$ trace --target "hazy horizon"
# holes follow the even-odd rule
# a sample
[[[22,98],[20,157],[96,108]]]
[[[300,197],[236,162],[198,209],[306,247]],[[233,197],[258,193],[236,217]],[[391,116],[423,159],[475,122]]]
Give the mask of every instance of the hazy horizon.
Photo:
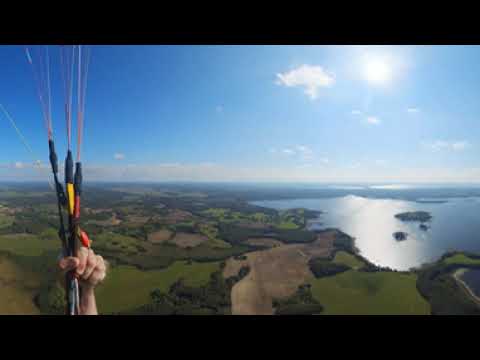
[[[129,181],[121,180],[87,180],[84,181],[86,185],[105,184],[147,185],[217,185],[262,186],[266,187],[271,186],[301,186],[306,188],[319,187],[334,189],[351,190],[365,189],[394,190],[401,190],[418,187],[429,188],[450,188],[469,187],[473,188],[480,187],[480,183],[450,182],[357,182],[318,182],[266,181],[197,181],[193,180],[189,181],[151,181],[133,180]],[[0,185],[10,185],[22,184],[43,185],[48,186],[48,182],[43,180],[27,180],[18,179],[14,180],[0,180]]]

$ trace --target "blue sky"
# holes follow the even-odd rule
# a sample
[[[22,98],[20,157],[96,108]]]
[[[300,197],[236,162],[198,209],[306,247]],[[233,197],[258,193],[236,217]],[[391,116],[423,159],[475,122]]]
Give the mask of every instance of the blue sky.
[[[93,46],[88,79],[83,156],[86,180],[191,180],[210,181],[449,182],[480,182],[479,150],[480,126],[480,48],[476,46],[104,46]],[[42,162],[47,162],[46,135],[31,70],[22,46],[0,46],[0,102],[7,109]],[[49,176],[31,168],[34,161],[3,114],[0,114],[0,180],[32,180]],[[52,89],[54,134],[59,153],[63,159],[66,139],[58,50],[52,45]]]

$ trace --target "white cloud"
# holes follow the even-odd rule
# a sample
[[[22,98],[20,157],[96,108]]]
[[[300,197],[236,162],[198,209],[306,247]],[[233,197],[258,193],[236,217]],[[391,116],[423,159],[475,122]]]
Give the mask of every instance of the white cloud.
[[[317,98],[318,94],[318,88],[323,87],[329,87],[333,85],[335,81],[334,75],[327,73],[321,66],[313,66],[304,64],[297,68],[287,72],[277,74],[277,84],[286,86],[287,87],[295,87],[299,86],[304,88],[304,91],[312,100]]]
[[[279,153],[289,157],[294,160],[300,162],[304,164],[312,161],[314,157],[314,152],[309,146],[303,145],[297,145],[292,147],[286,148],[279,150],[275,148],[271,148],[268,150],[270,154],[277,154]]]
[[[443,150],[458,151],[462,151],[471,146],[471,144],[467,141],[455,141],[435,140],[437,141],[427,142],[421,142],[422,146],[432,151],[437,152]]]
[[[379,118],[372,116],[370,116],[366,118],[367,123],[374,125],[377,125],[381,123],[380,119],[377,119]]]
[[[45,164],[43,163],[39,160],[34,161],[36,162],[30,163],[26,163],[19,161],[11,163],[6,163],[0,164],[0,168],[5,169],[22,169],[26,170],[30,169],[45,170],[50,168]]]
[[[387,165],[388,162],[385,160],[381,160],[381,159],[379,160],[375,160],[375,164],[379,166],[383,166]]]
[[[320,158],[319,161],[324,164],[327,164],[331,161],[327,158]]]
[[[459,142],[455,142],[451,145],[453,150],[456,151],[460,151],[465,149],[466,148],[470,146],[471,145],[467,142],[465,141],[461,141]]]
[[[310,161],[313,157],[313,152],[309,147],[302,145],[300,145],[296,147],[296,149],[302,161]]]
[[[352,110],[351,113],[353,115],[360,115],[363,113],[359,110]]]
[[[423,145],[433,151],[438,151],[440,150],[449,148],[450,146],[449,142],[440,140],[438,140],[430,143],[424,142]]]
[[[416,113],[420,112],[420,109],[416,108],[408,108],[407,111],[409,113]]]
[[[114,155],[114,159],[117,160],[123,160],[125,159],[125,155],[121,153],[115,153]]]

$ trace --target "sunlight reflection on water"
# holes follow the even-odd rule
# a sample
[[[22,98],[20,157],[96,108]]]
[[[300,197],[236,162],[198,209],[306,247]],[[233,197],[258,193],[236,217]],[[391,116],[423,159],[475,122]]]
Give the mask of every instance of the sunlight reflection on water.
[[[330,227],[336,227],[354,237],[361,254],[374,263],[400,270],[405,270],[436,259],[442,255],[445,251],[455,249],[472,251],[476,252],[480,251],[480,238],[476,235],[480,233],[480,223],[478,214],[480,214],[480,203],[478,198],[450,198],[444,203],[418,203],[411,201],[384,199],[376,199],[350,195],[342,197],[332,198],[261,201],[252,202],[253,204],[266,207],[281,209],[302,207],[323,212],[320,216],[318,223],[313,222],[311,229]],[[404,223],[393,216],[400,212],[420,210],[429,211],[433,217],[429,225],[430,229],[426,231],[420,230],[418,222]],[[392,237],[395,231],[402,231],[409,234],[406,241],[397,241]]]

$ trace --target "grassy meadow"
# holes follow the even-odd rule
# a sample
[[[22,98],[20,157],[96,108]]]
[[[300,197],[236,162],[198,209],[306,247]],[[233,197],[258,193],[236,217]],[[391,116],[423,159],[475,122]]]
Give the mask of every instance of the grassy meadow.
[[[363,272],[350,270],[334,276],[316,279],[311,282],[313,297],[325,307],[322,314],[369,315],[387,315],[398,314],[421,315],[430,313],[430,307],[428,303],[418,292],[416,288],[416,282],[417,278],[415,274],[404,274],[392,272]]]
[[[180,278],[184,280],[185,285],[195,287],[199,287],[208,283],[211,274],[219,268],[219,262],[199,263],[183,261],[177,261],[167,268],[162,270],[156,270],[142,271],[132,266],[122,265],[111,268],[108,276],[108,280],[97,289],[97,301],[100,313],[113,313],[130,310],[146,304],[150,301],[150,295],[151,291],[157,288],[163,292],[167,293],[171,285]]]

